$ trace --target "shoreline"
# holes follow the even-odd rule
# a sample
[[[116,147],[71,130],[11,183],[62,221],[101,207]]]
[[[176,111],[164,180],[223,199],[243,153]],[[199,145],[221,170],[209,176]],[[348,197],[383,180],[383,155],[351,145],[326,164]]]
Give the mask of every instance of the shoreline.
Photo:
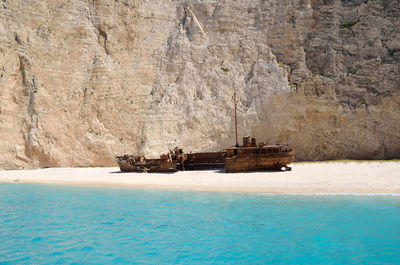
[[[335,194],[341,194],[400,195],[400,161],[369,161],[365,162],[351,161],[330,162],[306,163],[295,163],[291,165],[293,171],[285,172],[275,172],[269,171],[241,173],[223,173],[217,170],[193,171],[182,171],[175,173],[121,173],[118,167],[90,168],[50,168],[30,170],[6,170],[0,171],[0,183],[23,183],[80,186],[92,186],[164,190],[175,190],[223,192],[257,193],[280,194],[308,194],[312,195]]]

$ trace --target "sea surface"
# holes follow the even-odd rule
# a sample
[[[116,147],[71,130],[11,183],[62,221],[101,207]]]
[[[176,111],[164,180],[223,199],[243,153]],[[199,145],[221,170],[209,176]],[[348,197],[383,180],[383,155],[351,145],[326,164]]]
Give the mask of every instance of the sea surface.
[[[400,264],[400,196],[317,195],[280,195],[144,190],[109,188],[18,184],[0,184],[0,264]]]

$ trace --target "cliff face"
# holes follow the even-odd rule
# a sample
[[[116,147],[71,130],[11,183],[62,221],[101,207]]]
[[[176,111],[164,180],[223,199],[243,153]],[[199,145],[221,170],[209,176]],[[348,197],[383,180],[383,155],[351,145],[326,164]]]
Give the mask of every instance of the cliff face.
[[[218,150],[234,144],[233,91],[239,94],[238,111],[239,135],[250,134],[265,142],[288,142],[295,150],[297,160],[313,160],[351,158],[362,159],[382,159],[400,155],[400,2],[396,0],[337,0],[227,1],[163,0],[158,1],[100,0],[83,1],[51,0],[44,1],[4,0],[0,3],[0,168],[12,168],[54,166],[98,166],[115,165],[113,156],[126,153],[154,156],[176,146],[188,150]]]

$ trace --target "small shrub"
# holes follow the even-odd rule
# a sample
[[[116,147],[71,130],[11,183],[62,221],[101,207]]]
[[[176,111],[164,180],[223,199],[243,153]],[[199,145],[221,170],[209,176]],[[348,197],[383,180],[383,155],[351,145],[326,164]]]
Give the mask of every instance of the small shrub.
[[[350,22],[342,22],[341,26],[339,27],[342,28],[350,28],[359,22],[359,19],[355,19],[357,20],[354,20]]]
[[[297,89],[297,85],[290,82],[288,84],[290,88],[294,90],[295,89]]]
[[[390,57],[391,56],[393,56],[396,52],[400,51],[400,49],[391,49],[393,50],[389,50]]]

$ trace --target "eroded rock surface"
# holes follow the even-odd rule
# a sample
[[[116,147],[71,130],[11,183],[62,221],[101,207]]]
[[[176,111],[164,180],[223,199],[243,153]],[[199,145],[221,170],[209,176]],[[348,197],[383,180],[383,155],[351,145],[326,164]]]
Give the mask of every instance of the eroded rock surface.
[[[44,1],[2,0],[0,7],[0,167],[5,169],[53,166],[102,166],[115,165],[113,156],[126,153],[154,156],[176,146],[188,151],[219,150],[234,144],[233,91],[238,93],[239,135],[250,134],[265,142],[287,142],[295,148],[297,160],[353,159],[380,159],[400,156],[400,3],[396,0],[358,0],[206,1],[162,0],[158,1],[100,0],[83,1],[51,0]]]

